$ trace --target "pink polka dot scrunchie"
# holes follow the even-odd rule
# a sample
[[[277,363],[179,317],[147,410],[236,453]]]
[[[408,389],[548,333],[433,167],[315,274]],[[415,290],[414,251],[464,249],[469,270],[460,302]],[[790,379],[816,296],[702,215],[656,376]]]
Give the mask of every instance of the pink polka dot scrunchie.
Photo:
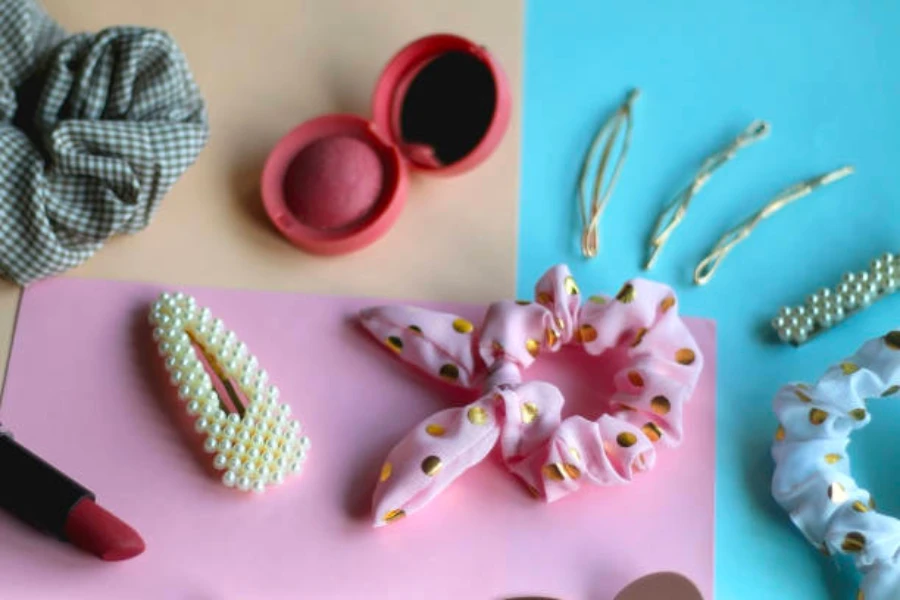
[[[640,278],[625,284],[615,297],[592,296],[583,305],[578,286],[564,265],[550,269],[536,284],[534,303],[505,301],[490,304],[480,327],[454,315],[414,307],[390,306],[364,309],[359,316],[364,327],[403,360],[433,376],[462,387],[483,390],[483,395],[469,405],[442,410],[421,422],[393,448],[384,462],[374,496],[374,525],[380,526],[418,511],[468,469],[482,461],[498,442],[506,466],[537,496],[552,502],[580,488],[582,484],[609,485],[628,483],[636,472],[650,469],[655,461],[655,442],[676,446],[682,439],[682,407],[692,396],[704,362],[696,343],[678,314],[675,296],[669,287]],[[560,418],[564,399],[556,386],[540,381],[522,382],[522,372],[543,352],[555,352],[568,343],[580,344],[591,356],[613,348],[625,350],[629,363],[613,376],[615,391],[609,402],[613,412],[592,421],[580,416]]]

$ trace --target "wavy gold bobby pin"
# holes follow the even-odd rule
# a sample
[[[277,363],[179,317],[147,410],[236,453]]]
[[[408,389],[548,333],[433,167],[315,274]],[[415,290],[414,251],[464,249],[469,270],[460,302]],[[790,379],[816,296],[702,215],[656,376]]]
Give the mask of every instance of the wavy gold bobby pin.
[[[633,124],[633,105],[640,94],[639,88],[629,92],[624,102],[604,124],[594,138],[584,160],[580,175],[578,193],[582,224],[581,248],[583,256],[590,259],[597,255],[599,247],[599,223],[619,176],[630,146]],[[621,149],[615,162],[608,182],[604,189],[603,183],[615,143],[620,136],[623,126],[624,130]],[[600,162],[590,190],[590,167],[602,145]],[[592,196],[589,207],[588,203],[588,195]]]
[[[736,245],[749,236],[759,223],[791,203],[810,194],[817,189],[840,180],[854,173],[854,169],[851,165],[843,167],[795,184],[783,190],[771,201],[756,213],[722,236],[708,255],[699,262],[694,272],[694,283],[698,285],[704,285],[711,279],[724,258]]]
[[[784,306],[771,323],[781,341],[797,346],[820,334],[854,314],[863,310],[876,301],[894,293],[900,286],[900,257],[888,252],[871,261],[869,270],[865,271],[846,273],[839,284],[832,288],[824,288],[810,295],[801,306]],[[900,340],[896,343],[900,348]]]
[[[755,120],[732,141],[728,146],[712,155],[705,160],[689,185],[678,194],[672,200],[662,211],[659,216],[649,243],[648,254],[644,269],[649,271],[654,265],[662,248],[684,217],[692,199],[704,186],[715,171],[728,162],[735,158],[739,150],[767,137],[771,128],[768,122],[761,120]]]

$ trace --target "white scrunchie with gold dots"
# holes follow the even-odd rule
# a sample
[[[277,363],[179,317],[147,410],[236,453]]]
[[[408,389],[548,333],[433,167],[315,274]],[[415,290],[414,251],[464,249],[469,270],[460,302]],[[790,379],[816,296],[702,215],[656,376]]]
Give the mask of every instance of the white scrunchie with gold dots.
[[[893,331],[863,345],[853,356],[831,367],[815,385],[791,384],[781,387],[774,400],[774,408],[780,422],[772,451],[776,466],[772,487],[774,497],[809,541],[824,553],[840,552],[852,556],[863,577],[857,599],[862,600],[898,600],[900,592],[900,520],[876,512],[869,492],[859,487],[851,475],[849,458],[846,452],[850,434],[868,424],[870,416],[865,404],[867,398],[890,396],[900,391],[900,331]]]

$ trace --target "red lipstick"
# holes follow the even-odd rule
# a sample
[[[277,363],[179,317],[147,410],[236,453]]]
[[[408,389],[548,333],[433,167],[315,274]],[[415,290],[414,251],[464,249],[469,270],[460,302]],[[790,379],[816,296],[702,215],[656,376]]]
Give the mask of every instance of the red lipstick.
[[[0,429],[0,478],[9,484],[0,486],[0,506],[23,521],[106,561],[125,560],[141,554],[145,548],[143,540],[135,530],[96,503],[94,494],[13,440],[9,434]]]

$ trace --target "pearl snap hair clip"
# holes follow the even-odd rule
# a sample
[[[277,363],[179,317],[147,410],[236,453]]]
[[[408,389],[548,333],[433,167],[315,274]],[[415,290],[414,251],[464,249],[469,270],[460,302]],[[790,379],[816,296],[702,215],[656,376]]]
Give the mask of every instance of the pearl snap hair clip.
[[[876,301],[895,292],[900,286],[900,259],[890,253],[886,253],[872,261],[868,271],[846,273],[839,284],[831,289],[826,288],[810,295],[802,305],[783,307],[772,321],[772,325],[781,341],[797,346],[820,334],[854,314],[866,308]]]
[[[727,254],[739,243],[748,237],[761,222],[774,214],[789,204],[808,195],[817,189],[840,180],[852,174],[854,170],[852,166],[843,167],[795,184],[783,190],[772,200],[756,213],[723,235],[710,252],[697,266],[694,272],[694,282],[698,285],[704,285],[710,280]]]
[[[178,388],[178,397],[184,402],[187,413],[194,419],[195,430],[205,436],[204,451],[214,455],[212,463],[216,470],[224,471],[221,482],[228,487],[261,493],[268,487],[281,484],[288,475],[301,472],[310,444],[309,438],[300,434],[301,424],[291,417],[291,406],[278,402],[279,390],[268,382],[268,375],[233,331],[227,331],[221,319],[214,319],[208,308],[199,308],[194,298],[179,292],[173,295],[164,292],[150,309],[149,322],[154,327],[153,334],[172,384]],[[216,376],[216,383],[210,376],[210,372]]]
[[[774,398],[774,409],[779,421],[772,452],[776,465],[772,485],[773,496],[808,540],[827,555],[838,552],[850,555],[863,576],[857,598],[868,600],[895,600],[900,597],[900,520],[876,512],[870,493],[858,486],[851,474],[849,457],[846,451],[851,433],[866,426],[871,419],[865,403],[866,399],[893,396],[900,390],[900,331],[892,331],[884,336],[868,341],[851,357],[832,366],[815,385],[789,384],[780,389]]]
[[[743,131],[725,148],[708,157],[703,163],[688,186],[681,191],[663,210],[659,215],[649,243],[648,254],[644,269],[649,271],[654,265],[663,246],[667,243],[668,239],[684,218],[691,201],[696,194],[704,187],[716,170],[735,158],[741,149],[766,138],[771,128],[767,121],[755,120]]]
[[[640,95],[640,90],[635,89],[629,92],[624,102],[617,110],[603,125],[596,135],[583,162],[578,188],[578,192],[582,223],[581,247],[583,256],[587,258],[596,257],[599,249],[599,222],[613,191],[628,153],[632,136],[634,103]],[[615,145],[624,126],[622,144],[608,181],[604,189],[607,168]],[[592,184],[590,170],[599,150],[600,152],[599,164]],[[588,195],[593,199],[588,208]]]

